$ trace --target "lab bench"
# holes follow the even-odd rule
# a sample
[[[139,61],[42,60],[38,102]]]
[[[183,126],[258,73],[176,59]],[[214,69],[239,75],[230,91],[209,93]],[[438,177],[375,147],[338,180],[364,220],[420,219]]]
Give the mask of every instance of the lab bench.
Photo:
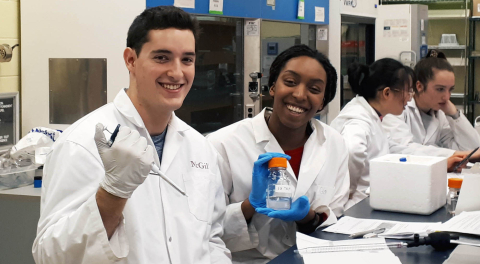
[[[373,210],[370,206],[369,198],[366,198],[346,211],[344,215],[358,218],[375,219],[410,222],[445,222],[451,218],[446,209],[442,207],[430,215],[420,215],[401,213]],[[400,259],[402,264],[434,264],[443,263],[449,256],[453,250],[441,251],[436,251],[432,246],[422,246],[414,248],[394,248],[390,250]],[[268,263],[271,264],[282,264],[286,263],[293,264],[304,264],[303,259],[297,254],[293,252],[298,248],[293,246]],[[324,232],[322,230],[323,228],[316,231],[310,235],[314,237],[326,240],[343,240],[350,239],[348,235]],[[400,240],[393,240],[387,239],[387,242],[397,242]]]
[[[0,190],[0,263],[18,263],[25,264],[34,263],[32,252],[32,248],[33,242],[36,236],[37,225],[40,214],[40,204],[41,188],[34,188],[32,184],[28,186],[6,190]]]

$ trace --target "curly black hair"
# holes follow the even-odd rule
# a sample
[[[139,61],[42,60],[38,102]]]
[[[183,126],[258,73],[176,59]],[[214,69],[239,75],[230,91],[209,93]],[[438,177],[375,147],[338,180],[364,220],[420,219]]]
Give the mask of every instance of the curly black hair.
[[[321,111],[328,103],[332,101],[335,96],[336,92],[337,82],[338,77],[335,69],[332,65],[327,57],[318,51],[314,50],[307,46],[302,44],[293,46],[284,51],[277,56],[271,65],[270,70],[268,85],[271,88],[277,80],[282,70],[285,66],[287,62],[293,58],[305,56],[315,59],[322,65],[326,72],[327,76],[327,81],[324,96],[324,102]]]

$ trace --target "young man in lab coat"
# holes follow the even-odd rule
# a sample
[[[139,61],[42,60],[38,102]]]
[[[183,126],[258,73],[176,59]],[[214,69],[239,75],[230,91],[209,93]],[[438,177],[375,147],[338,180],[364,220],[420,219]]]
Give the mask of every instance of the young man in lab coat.
[[[35,263],[136,263],[173,263],[177,264],[196,263],[231,263],[230,253],[220,238],[223,234],[222,221],[225,209],[225,203],[216,152],[203,136],[176,117],[173,112],[181,106],[192,85],[195,72],[195,38],[198,26],[188,13],[174,7],[156,7],[145,11],[137,17],[129,29],[124,59],[130,75],[129,88],[121,90],[113,101],[81,119],[68,128],[54,145],[45,165],[41,204],[41,214],[33,250]],[[186,192],[187,198],[158,176],[149,174],[153,162],[178,186]],[[118,123],[121,127],[112,146],[107,143],[109,136],[105,137],[104,128],[113,131]]]

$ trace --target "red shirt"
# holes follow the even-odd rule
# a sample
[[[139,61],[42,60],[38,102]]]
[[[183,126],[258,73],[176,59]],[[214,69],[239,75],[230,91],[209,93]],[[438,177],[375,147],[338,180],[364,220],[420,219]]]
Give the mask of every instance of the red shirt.
[[[297,179],[298,179],[300,166],[304,148],[304,146],[302,146],[298,148],[293,150],[288,151],[284,151],[286,155],[287,153],[291,158],[289,162],[294,172]],[[328,215],[325,213],[321,213],[321,219],[322,217],[320,224],[324,222],[328,219]]]
[[[302,156],[303,154],[304,146],[299,147],[299,148],[287,151],[283,151],[286,152],[284,153],[290,156],[291,158],[289,161],[290,164],[298,180],[299,171],[301,163]]]

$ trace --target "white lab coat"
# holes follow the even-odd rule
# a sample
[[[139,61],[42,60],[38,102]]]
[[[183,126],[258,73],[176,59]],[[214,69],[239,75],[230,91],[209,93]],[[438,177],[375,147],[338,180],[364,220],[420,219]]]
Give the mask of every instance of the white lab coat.
[[[208,139],[215,147],[224,161],[219,163],[227,202],[227,209],[225,217],[223,238],[227,246],[232,252],[234,263],[264,263],[275,257],[295,244],[295,238],[296,226],[295,222],[286,222],[278,219],[274,219],[262,214],[255,213],[248,226],[241,209],[241,203],[248,198],[251,191],[253,163],[257,160],[260,154],[268,152],[284,152],[269,129],[264,117],[266,111],[264,110],[253,118],[243,120],[208,135]],[[329,216],[323,226],[335,223],[337,217],[343,214],[345,204],[348,199],[349,178],[348,173],[348,160],[347,149],[341,136],[331,128],[313,118],[310,123],[313,131],[304,146],[298,182],[292,169],[288,163],[287,173],[290,180],[295,187],[294,200],[303,195],[308,197],[312,208],[318,212],[326,212]]]
[[[367,197],[365,193],[370,186],[369,161],[374,158],[389,154],[389,144],[387,136],[381,125],[381,121],[377,113],[363,97],[357,95],[344,107],[336,118],[332,121],[331,126],[343,135],[347,145],[349,153],[350,191],[350,198],[346,206],[347,209]]]
[[[480,145],[480,136],[462,113],[460,113],[460,117],[456,119],[445,115],[444,111],[431,111],[430,121],[427,127],[425,127],[420,111],[417,106],[413,98],[407,105],[403,113],[399,116],[389,115],[385,116],[382,123],[384,128],[389,135],[391,153],[397,153],[421,155],[449,157],[457,150],[471,150]]]
[[[116,97],[113,103],[109,103],[81,119],[68,128],[53,146],[53,151],[48,155],[44,170],[41,204],[41,211],[36,238],[33,247],[33,255],[37,264],[72,263],[140,263],[173,263],[177,264],[196,263],[231,263],[230,254],[220,237],[223,233],[222,223],[225,210],[225,203],[217,161],[217,153],[204,137],[173,115],[168,126],[160,169],[174,182],[187,192],[188,198],[183,196],[167,183],[154,175],[149,175],[143,184],[138,187],[127,202],[123,212],[124,220],[119,226],[109,242],[95,199],[95,195],[105,172],[94,141],[95,125],[100,121],[112,130],[118,124],[137,130],[142,136],[146,137],[149,145],[154,146],[141,118],[124,89]],[[158,155],[155,151],[155,163],[159,165]],[[200,162],[206,166],[196,166]]]

